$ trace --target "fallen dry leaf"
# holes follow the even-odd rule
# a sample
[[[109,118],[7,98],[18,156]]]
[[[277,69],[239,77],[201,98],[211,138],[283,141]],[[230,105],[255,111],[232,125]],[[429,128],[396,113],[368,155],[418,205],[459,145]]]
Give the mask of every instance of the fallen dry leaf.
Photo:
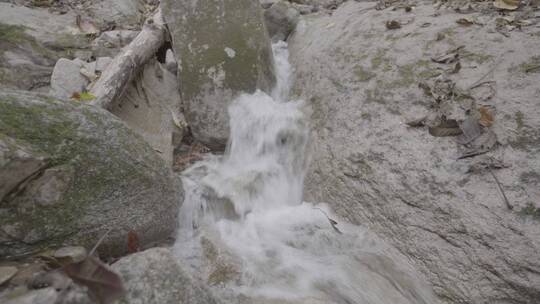
[[[135,231],[131,230],[133,231],[129,231],[128,236],[128,253],[134,253],[140,251],[140,244],[138,236]]]
[[[386,22],[386,28],[390,30],[398,29],[401,28],[401,23],[395,20],[391,20]]]
[[[121,298],[125,293],[123,283],[119,275],[109,269],[109,267],[98,259],[92,256],[89,256],[81,262],[69,264],[63,267],[63,271],[76,283],[87,287],[91,295],[97,299],[102,304],[107,304],[112,303]]]
[[[519,7],[520,1],[518,0],[495,0],[494,3],[493,3],[496,8],[506,10],[515,10]]]
[[[479,122],[482,126],[486,127],[490,127],[492,126],[494,122],[494,118],[492,113],[491,112],[487,107],[483,106],[481,106],[478,110],[480,113],[480,117]]]
[[[429,127],[428,132],[429,130],[429,134],[435,137],[457,136],[463,133],[456,120],[450,119],[446,120],[445,118],[438,126],[433,127]]]

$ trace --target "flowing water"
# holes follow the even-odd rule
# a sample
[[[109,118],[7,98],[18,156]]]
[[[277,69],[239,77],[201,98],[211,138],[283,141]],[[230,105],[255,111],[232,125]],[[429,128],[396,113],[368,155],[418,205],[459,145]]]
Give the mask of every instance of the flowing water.
[[[175,250],[183,265],[187,265],[193,276],[207,284],[228,303],[364,303],[382,304],[413,303],[436,303],[430,288],[420,279],[408,260],[364,228],[347,223],[334,215],[326,204],[302,202],[303,179],[308,163],[309,122],[304,102],[287,100],[291,81],[291,71],[286,43],[281,42],[273,46],[278,84],[271,96],[259,91],[251,95],[243,95],[233,101],[229,108],[231,134],[229,145],[224,156],[212,156],[197,163],[183,173],[183,180],[186,196],[180,211],[180,228]]]

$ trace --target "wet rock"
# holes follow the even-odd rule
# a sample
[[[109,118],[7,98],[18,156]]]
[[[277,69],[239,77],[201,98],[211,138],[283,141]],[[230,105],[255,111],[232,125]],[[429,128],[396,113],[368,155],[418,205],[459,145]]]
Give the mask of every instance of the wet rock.
[[[299,19],[299,13],[289,2],[281,1],[274,4],[268,9],[264,11],[265,23],[267,28],[270,36],[274,40],[286,40],[289,35],[294,29]]]
[[[232,100],[242,92],[254,92],[257,88],[269,92],[275,81],[270,43],[264,24],[261,7],[256,1],[246,0],[227,0],[219,2],[204,0],[193,2],[167,0],[162,2],[164,17],[171,31],[172,41],[176,58],[180,64],[179,77],[186,118],[196,139],[209,146],[217,148],[224,148],[228,137],[228,126],[227,107]]]
[[[84,91],[89,83],[89,80],[80,72],[84,65],[83,61],[77,60],[70,60],[62,57],[55,65],[51,78],[51,89],[50,94],[62,99],[70,99],[74,93],[80,93]]]
[[[10,266],[0,266],[0,285],[1,285],[5,283],[13,277],[17,272],[18,271],[16,267]]]
[[[113,270],[117,271],[123,278],[127,294],[125,301],[130,304],[157,303],[170,304],[205,304],[220,303],[207,288],[191,278],[181,266],[171,250],[166,248],[153,248],[142,252],[130,255],[121,259],[112,266]]]
[[[112,229],[98,249],[102,256],[120,255],[127,252],[127,236],[129,231],[136,231],[142,246],[168,238],[177,225],[176,211],[183,195],[182,187],[167,165],[147,143],[115,117],[104,110],[85,105],[79,102],[58,101],[48,96],[5,90],[0,93],[0,137],[10,137],[17,143],[23,142],[39,155],[50,155],[49,167],[40,174],[27,180],[16,193],[2,200],[0,206],[0,255],[4,257],[22,256],[48,249],[60,247],[64,244],[79,244],[87,248],[92,247],[105,232]]]
[[[540,237],[540,223],[534,216],[540,196],[537,185],[540,166],[538,155],[540,144],[540,109],[536,103],[539,97],[537,74],[523,72],[519,67],[532,60],[531,50],[540,48],[540,41],[526,38],[535,30],[529,27],[507,38],[494,31],[495,19],[486,15],[485,26],[465,27],[456,23],[462,14],[446,11],[435,17],[436,10],[430,5],[417,5],[414,10],[414,20],[393,31],[386,31],[384,20],[397,20],[404,17],[399,11],[369,9],[374,4],[347,1],[331,15],[307,18],[299,23],[290,41],[291,60],[296,70],[295,93],[311,105],[314,134],[312,164],[306,177],[305,192],[306,200],[329,202],[337,213],[354,223],[365,225],[383,237],[411,259],[433,285],[435,291],[446,303],[533,303],[540,298]],[[428,114],[432,102],[417,85],[421,82],[434,80],[445,69],[452,70],[454,66],[432,62],[432,56],[465,45],[460,72],[448,75],[458,88],[468,88],[492,69],[493,75],[483,79],[496,81],[497,97],[476,102],[494,107],[497,111],[492,128],[501,144],[497,149],[484,155],[458,160],[455,137],[435,138],[428,133],[427,128],[408,128],[404,122]],[[472,174],[466,173],[471,166],[481,161],[489,162],[491,158],[502,160],[512,167],[492,170],[515,209],[509,210],[490,171]],[[437,41],[438,33],[444,33],[446,38]]]
[[[183,133],[184,125],[179,125],[175,124],[175,120],[181,113],[181,99],[178,87],[178,82],[176,76],[163,67],[156,59],[146,64],[141,74],[128,88],[124,96],[110,111],[122,120],[130,127],[142,136],[159,155],[165,160],[168,165],[172,166],[173,150],[173,132],[178,132]]]

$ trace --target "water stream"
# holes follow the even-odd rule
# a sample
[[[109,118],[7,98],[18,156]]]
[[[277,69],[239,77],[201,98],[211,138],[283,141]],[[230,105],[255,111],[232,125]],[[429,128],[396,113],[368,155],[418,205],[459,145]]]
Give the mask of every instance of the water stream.
[[[273,44],[278,84],[271,96],[259,91],[251,95],[242,95],[229,106],[231,137],[229,145],[224,156],[211,156],[195,164],[182,174],[186,197],[180,211],[180,228],[175,250],[183,265],[187,265],[193,276],[212,287],[227,303],[371,303],[375,304],[420,303],[435,303],[431,289],[425,284],[406,258],[364,228],[349,224],[332,213],[327,204],[302,202],[303,181],[308,162],[309,124],[306,106],[302,101],[287,100],[292,81],[286,43]]]

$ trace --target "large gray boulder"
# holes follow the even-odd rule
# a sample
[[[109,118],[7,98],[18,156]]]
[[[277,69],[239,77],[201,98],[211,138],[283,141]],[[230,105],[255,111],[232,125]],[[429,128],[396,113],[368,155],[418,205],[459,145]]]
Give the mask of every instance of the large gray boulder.
[[[242,92],[254,92],[257,88],[269,92],[275,81],[270,43],[263,20],[261,8],[257,0],[214,0],[184,1],[167,0],[162,2],[164,17],[171,32],[173,46],[176,58],[179,63],[179,79],[186,118],[196,139],[211,147],[224,147],[227,140],[229,131],[227,109],[229,103]]]
[[[183,269],[170,249],[166,248],[153,248],[142,252],[130,255],[121,259],[112,265],[112,269],[119,273],[123,279],[127,293],[124,300],[120,303],[139,304],[151,303],[174,304],[215,304],[220,303],[205,286],[195,280]]]
[[[306,200],[328,202],[337,213],[354,223],[366,225],[412,259],[433,285],[435,291],[446,303],[536,303],[540,297],[540,190],[540,115],[538,81],[538,55],[531,51],[540,49],[540,40],[529,38],[535,33],[533,27],[523,27],[521,31],[512,31],[507,38],[495,30],[501,21],[478,13],[466,15],[480,25],[466,26],[463,15],[450,10],[438,11],[430,5],[418,5],[409,15],[402,10],[374,10],[373,4],[348,1],[337,9],[332,16],[322,15],[301,21],[290,40],[291,60],[296,70],[295,93],[311,104],[314,133],[312,163],[306,178]],[[463,90],[480,81],[495,81],[472,90],[478,105],[490,106],[496,113],[492,129],[500,143],[491,153],[458,160],[455,137],[432,137],[426,128],[410,128],[404,122],[432,113],[434,102],[418,86],[420,82],[432,83],[444,73]],[[431,58],[441,61],[439,55],[449,52],[451,61],[458,46],[465,46],[458,50],[461,70],[453,64],[436,63]],[[402,26],[397,29],[388,29],[385,22],[395,20]],[[497,183],[501,186],[513,209],[507,207]],[[491,159],[502,161],[504,169],[497,163],[488,170]],[[449,103],[462,101],[457,98]]]
[[[75,102],[59,101],[47,96],[15,91],[2,91],[0,95],[0,146],[1,186],[0,211],[0,257],[17,257],[65,245],[80,245],[90,248],[111,228],[110,232],[98,250],[104,256],[114,256],[124,254],[127,250],[128,232],[134,231],[143,247],[171,236],[177,225],[177,210],[183,198],[182,186],[166,164],[147,143],[113,115],[103,110]]]

